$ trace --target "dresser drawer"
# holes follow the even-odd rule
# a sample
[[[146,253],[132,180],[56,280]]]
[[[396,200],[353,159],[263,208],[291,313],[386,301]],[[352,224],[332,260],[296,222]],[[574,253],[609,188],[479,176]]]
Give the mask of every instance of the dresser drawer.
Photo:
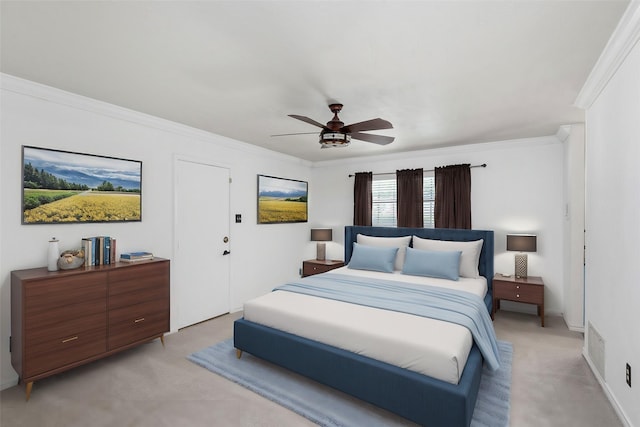
[[[80,328],[65,335],[41,341],[29,347],[29,351],[25,357],[24,364],[24,377],[27,378],[55,369],[62,368],[66,365],[86,359],[90,357],[98,355],[106,351],[106,322],[103,322],[99,327],[91,328]]]
[[[165,333],[169,330],[169,304],[167,300],[154,300],[143,303],[109,311],[109,331],[108,346],[110,350],[154,336]]]
[[[494,298],[499,299],[504,299],[514,301],[520,301],[530,303],[540,303],[544,297],[543,287],[537,285],[533,285],[516,283],[510,283],[494,281]]]
[[[106,340],[106,334],[107,316],[106,311],[103,309],[81,317],[68,318],[63,321],[50,322],[45,325],[26,330],[25,339],[25,343],[28,348],[50,342],[61,341],[75,335],[91,330],[97,330],[101,329],[105,330],[105,336],[102,338]]]
[[[56,326],[95,314],[99,314],[106,322],[106,301],[104,297],[101,299],[97,299],[86,301],[82,303],[71,304],[62,306],[57,306],[46,311],[42,311],[38,309],[27,310],[25,318],[25,330],[30,334],[34,332],[39,333],[41,332],[48,333],[49,329]]]
[[[73,304],[83,303],[90,300],[105,299],[107,290],[107,277],[106,273],[70,275],[43,280],[26,284],[24,290],[24,307],[28,316],[56,309]]]
[[[159,286],[155,284],[151,287],[146,287],[124,293],[119,293],[110,296],[108,302],[109,310],[111,310],[138,304],[155,300],[162,300],[160,299],[169,300],[169,291],[168,286]]]
[[[109,273],[109,297],[115,296],[123,293],[127,293],[146,289],[163,288],[169,289],[169,262],[158,263],[139,265],[134,265],[118,269]]]

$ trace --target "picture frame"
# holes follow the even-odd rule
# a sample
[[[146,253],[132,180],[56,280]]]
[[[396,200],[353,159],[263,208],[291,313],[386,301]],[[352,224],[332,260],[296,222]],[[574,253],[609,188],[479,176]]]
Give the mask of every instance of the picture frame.
[[[142,218],[142,161],[29,146],[22,146],[22,224],[96,223],[111,222],[140,222]]]
[[[304,181],[258,174],[257,179],[257,224],[295,223],[308,222],[308,183]]]

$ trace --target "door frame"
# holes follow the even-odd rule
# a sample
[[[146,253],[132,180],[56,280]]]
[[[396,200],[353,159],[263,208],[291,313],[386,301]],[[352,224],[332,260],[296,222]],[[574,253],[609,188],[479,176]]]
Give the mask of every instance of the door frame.
[[[231,165],[223,162],[218,162],[181,154],[174,154],[172,164],[173,200],[173,230],[172,234],[173,244],[173,258],[175,259],[178,252],[178,240],[177,236],[179,228],[177,221],[178,215],[178,209],[177,202],[179,189],[177,183],[177,176],[178,162],[186,162],[226,169],[229,171],[229,188],[227,204],[229,208],[227,214],[227,223],[230,241],[229,248],[231,248],[233,240],[231,234],[231,205],[231,190],[232,170]],[[171,293],[170,316],[170,328],[171,332],[177,332],[180,314],[179,305],[180,293],[175,285],[177,280],[176,269],[171,268],[171,284],[170,289]],[[228,311],[230,311],[231,303],[231,271],[229,271],[229,281],[228,279],[226,306]],[[231,262],[229,262],[229,270],[231,269]]]

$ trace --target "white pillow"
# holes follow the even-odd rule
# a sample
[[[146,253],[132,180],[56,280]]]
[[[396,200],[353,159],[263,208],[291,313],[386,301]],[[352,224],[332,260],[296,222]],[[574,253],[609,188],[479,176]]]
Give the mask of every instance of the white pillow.
[[[424,239],[417,236],[413,236],[413,248],[421,250],[440,251],[461,251],[460,266],[460,276],[470,278],[480,278],[478,268],[480,254],[483,243],[483,239],[475,241],[449,241],[428,239]]]
[[[393,237],[381,237],[369,236],[361,234],[357,234],[357,238],[356,242],[362,245],[384,247],[395,247],[399,248],[396,257],[394,270],[402,270],[406,252],[406,248],[408,247],[411,240],[411,236]]]

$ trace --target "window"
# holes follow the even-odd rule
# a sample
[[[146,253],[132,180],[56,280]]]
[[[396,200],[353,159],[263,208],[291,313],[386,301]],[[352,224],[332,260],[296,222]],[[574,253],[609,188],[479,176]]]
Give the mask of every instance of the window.
[[[372,183],[372,225],[376,226],[397,227],[397,222],[396,206],[397,202],[397,191],[395,175],[389,174],[385,175],[374,176]],[[423,180],[423,216],[425,228],[434,228],[435,183],[435,179],[433,173],[425,173]]]

